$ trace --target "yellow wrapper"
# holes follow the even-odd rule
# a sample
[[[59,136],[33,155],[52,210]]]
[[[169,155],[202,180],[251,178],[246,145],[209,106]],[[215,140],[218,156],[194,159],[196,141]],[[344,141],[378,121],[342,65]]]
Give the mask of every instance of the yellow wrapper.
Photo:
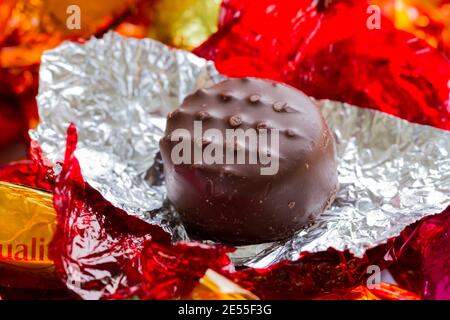
[[[157,0],[155,2],[154,13],[152,17],[152,23],[149,36],[169,45],[185,49],[190,50],[196,47],[206,40],[211,34],[217,31],[220,4],[221,0]]]
[[[225,277],[210,269],[208,269],[205,274],[203,278],[201,278],[198,285],[194,289],[188,298],[195,300],[259,300],[259,298],[255,295],[249,291],[244,289]]]
[[[11,268],[17,271],[47,273],[53,273],[53,264],[48,255],[48,244],[52,239],[56,225],[56,214],[53,207],[51,194],[25,187],[7,183],[0,182],[0,267],[8,269]]]

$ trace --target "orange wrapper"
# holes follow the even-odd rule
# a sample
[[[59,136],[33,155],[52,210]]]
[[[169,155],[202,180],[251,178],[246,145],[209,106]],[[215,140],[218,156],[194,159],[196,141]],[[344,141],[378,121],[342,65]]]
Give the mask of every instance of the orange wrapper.
[[[390,18],[398,29],[413,33],[419,38],[424,40],[433,47],[436,48],[448,56],[450,56],[450,4],[448,0],[398,0],[394,1],[390,0],[371,0],[371,3],[378,5],[382,8],[384,14]]]
[[[135,4],[138,0],[118,0],[100,1],[78,0],[71,1],[67,0],[1,0],[0,6],[0,128],[5,128],[5,133],[0,134],[0,154],[4,147],[19,143],[25,146],[28,141],[26,132],[30,128],[35,128],[39,120],[35,99],[38,88],[38,76],[40,59],[43,51],[53,48],[65,40],[78,40],[82,41],[94,35],[99,35],[113,27],[117,20],[128,13],[130,6]],[[79,26],[72,26],[77,9],[79,12]]]
[[[244,289],[233,282],[227,278],[219,274],[211,269],[208,269],[205,274],[204,277],[199,280],[199,283],[194,289],[188,298],[195,300],[259,300],[259,298],[255,295],[249,291]]]
[[[53,208],[52,197],[49,193],[0,181],[0,285],[20,287],[36,287],[36,281],[43,282],[53,277],[53,264],[48,255],[48,245],[53,236],[56,225],[56,214]]]

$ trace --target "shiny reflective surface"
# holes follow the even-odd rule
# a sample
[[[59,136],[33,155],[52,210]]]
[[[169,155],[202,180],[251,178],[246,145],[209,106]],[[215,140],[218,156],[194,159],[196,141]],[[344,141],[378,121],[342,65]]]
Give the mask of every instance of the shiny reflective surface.
[[[38,191],[33,189],[3,182],[0,183],[0,264],[5,263],[31,270],[51,268],[52,263],[49,258],[47,245],[52,240],[56,222],[56,214],[53,208],[52,196],[50,193]]]
[[[327,99],[346,102],[361,107],[377,109],[411,121],[450,130],[450,104],[449,95],[450,61],[438,51],[412,34],[397,30],[389,18],[374,15],[369,1],[361,0],[337,1],[324,1],[227,0],[223,2],[219,30],[194,52],[200,56],[214,61],[219,71],[228,76],[253,76],[278,80],[288,83],[319,99]]]
[[[203,277],[199,281],[199,283],[189,295],[189,298],[196,300],[259,300],[259,298],[248,290],[246,290],[234,283],[230,280],[211,269],[208,269]]]
[[[211,34],[217,31],[218,20],[219,16],[220,0],[158,0],[154,2],[151,14],[152,24],[150,28],[149,36],[168,45],[188,50],[195,48],[208,38]]]
[[[147,212],[161,208],[165,192],[158,182],[151,184],[147,181],[156,179],[149,170],[153,165],[159,148],[158,143],[165,126],[165,115],[179,105],[185,96],[197,88],[218,81],[221,77],[210,63],[186,51],[174,50],[156,41],[148,39],[142,40],[123,38],[114,33],[109,33],[102,39],[92,39],[85,44],[66,43],[44,54],[40,74],[40,92],[38,96],[39,113],[42,120],[37,130],[31,132],[32,138],[38,140],[49,158],[55,162],[62,160],[65,144],[65,132],[70,122],[75,124],[79,132],[79,145],[77,153],[86,180],[116,206],[147,220],[152,219]]]

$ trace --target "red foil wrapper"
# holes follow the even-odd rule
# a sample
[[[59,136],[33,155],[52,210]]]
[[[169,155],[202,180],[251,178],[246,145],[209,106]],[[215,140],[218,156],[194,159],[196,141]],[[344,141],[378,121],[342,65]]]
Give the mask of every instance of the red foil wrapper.
[[[341,252],[331,249],[325,252],[311,254],[303,253],[298,261],[280,263],[266,269],[248,269],[230,275],[233,280],[262,299],[305,299],[318,298],[332,294],[340,295],[359,285],[366,285],[368,278],[373,274],[368,267],[375,266],[382,270],[388,267],[400,285],[410,291],[412,296],[416,296],[426,299],[450,299],[449,270],[449,262],[450,207],[440,214],[427,217],[405,229],[398,237],[389,240],[385,245],[381,245],[367,251],[362,259],[356,258],[347,252]],[[374,292],[378,289],[376,295],[383,295],[380,287],[375,287]],[[403,294],[398,294],[398,299],[406,298]],[[395,299],[396,294],[390,293],[391,299]],[[386,295],[383,299],[390,299]]]
[[[213,269],[219,271],[230,265],[230,261],[226,253],[233,250],[220,246],[209,246],[193,242],[187,243],[179,243],[172,246],[162,245],[148,241],[146,244],[141,259],[143,266],[143,272],[144,276],[142,289],[140,297],[144,299],[167,299],[184,298],[188,296],[208,269]]]
[[[407,228],[400,237],[405,241],[405,245],[401,249],[398,261],[389,268],[394,277],[401,286],[411,291],[418,293],[423,299],[438,300],[450,300],[450,206],[441,214],[431,216],[424,219],[414,225]]]
[[[316,300],[419,300],[420,298],[413,293],[405,290],[393,285],[386,283],[381,283],[370,289],[365,286],[361,285],[357,287],[349,289],[341,290],[337,290],[332,293],[324,295]]]
[[[58,226],[53,240],[50,246],[50,256],[54,262],[56,271],[68,288],[77,294],[87,299],[104,298],[125,290],[130,297],[141,283],[139,257],[145,241],[150,239],[164,243],[170,243],[170,236],[159,227],[148,224],[139,219],[129,216],[123,211],[114,207],[107,202],[93,189],[86,185],[81,175],[79,164],[73,154],[76,146],[77,138],[75,129],[72,125],[68,130],[66,156],[62,171],[57,180],[53,191],[54,197],[54,206],[58,215]]]
[[[0,136],[0,148],[8,144],[16,139],[23,131],[23,124],[21,120],[21,115],[19,111],[2,102],[0,105],[0,128],[2,128],[2,133]]]
[[[41,149],[36,141],[31,141],[29,152],[29,160],[19,161],[0,166],[0,181],[3,181],[35,188],[48,191],[52,191],[54,184],[55,177],[52,164],[43,154]]]
[[[100,194],[85,183],[81,175],[79,164],[73,154],[76,144],[77,137],[74,125],[68,129],[68,135],[66,156],[62,171],[56,182],[54,190],[54,205],[58,215],[58,227],[51,245],[51,257],[54,261],[57,273],[70,290],[85,299],[115,299],[119,298],[164,299],[180,298],[189,294],[208,268],[220,269],[230,263],[226,253],[230,250],[216,246],[208,246],[195,243],[171,245],[169,235],[160,228],[128,215],[123,211],[112,206],[102,198]]]
[[[448,60],[425,42],[406,32],[397,30],[389,19],[379,15],[379,24],[367,2],[353,0],[312,2],[307,0],[279,2],[272,0],[251,1],[247,0],[225,0],[222,5],[219,31],[193,52],[205,58],[214,60],[219,71],[229,76],[254,76],[284,81],[317,98],[341,101],[360,106],[377,109],[417,123],[427,124],[450,130],[450,111],[449,94],[450,64]]]

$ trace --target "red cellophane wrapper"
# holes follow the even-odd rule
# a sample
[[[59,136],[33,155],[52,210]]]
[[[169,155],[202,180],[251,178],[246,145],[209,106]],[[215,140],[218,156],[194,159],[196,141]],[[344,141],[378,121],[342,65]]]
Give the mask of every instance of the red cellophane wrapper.
[[[62,172],[56,181],[54,192],[54,205],[58,215],[58,227],[51,245],[51,256],[54,261],[57,273],[72,291],[84,298],[157,298],[161,299],[180,298],[189,293],[208,268],[220,269],[230,263],[225,253],[230,250],[219,246],[208,246],[196,243],[171,245],[169,235],[160,228],[133,217],[114,207],[102,198],[100,194],[88,186],[82,178],[78,162],[73,154],[77,138],[75,129],[72,125],[68,131],[67,150]]]
[[[52,191],[54,184],[54,180],[55,178],[51,162],[45,158],[39,145],[35,141],[31,141],[29,152],[28,160],[24,160],[10,163],[5,165],[0,165],[0,181],[3,181],[12,183],[31,187],[48,191]]]
[[[398,261],[389,269],[399,284],[406,289],[415,292],[419,292],[424,299],[441,299],[450,300],[450,206],[441,214],[428,217],[422,220],[414,225],[407,228],[400,237],[408,244],[401,248]]]
[[[193,52],[205,58],[214,60],[219,71],[230,76],[255,76],[283,81],[293,85],[314,97],[347,102],[354,105],[377,109],[417,123],[427,124],[450,130],[450,114],[449,94],[450,64],[448,60],[424,41],[407,32],[396,30],[392,22],[382,15],[380,21],[372,20],[367,1],[348,0],[344,1],[310,1],[306,0],[280,2],[272,0],[251,1],[247,0],[225,0],[222,5],[219,31]]]
[[[139,256],[145,241],[152,239],[168,244],[171,238],[159,227],[148,224],[136,218],[129,216],[121,210],[115,208],[107,202],[93,189],[86,185],[82,177],[79,165],[73,154],[76,146],[77,137],[75,129],[72,125],[68,131],[66,156],[62,171],[57,180],[54,189],[54,206],[58,215],[58,227],[50,247],[50,254],[55,264],[56,270],[63,280],[72,291],[86,298],[95,298],[104,297],[120,291],[125,288],[133,293],[136,285],[139,284]]]
[[[225,268],[229,265],[230,261],[226,253],[233,250],[220,246],[209,246],[196,243],[182,243],[171,246],[166,246],[151,242],[147,242],[142,254],[143,270],[144,277],[141,297],[145,299],[165,299],[182,298],[187,297],[198,283],[199,279],[203,277],[207,269],[213,269],[219,271]]]
[[[411,298],[419,296],[425,299],[450,299],[449,270],[448,262],[450,251],[448,243],[450,231],[450,207],[440,214],[427,217],[405,229],[400,236],[389,240],[387,244],[378,246],[367,251],[363,259],[359,259],[346,252],[342,253],[331,249],[325,252],[311,254],[307,253],[302,255],[299,261],[280,263],[264,270],[249,269],[230,275],[238,284],[254,293],[262,299],[306,299],[337,295],[350,294],[355,286],[363,284],[364,291],[368,275],[367,268],[371,265],[377,265],[382,269],[389,267],[395,279],[412,293],[383,286],[370,290],[373,294],[384,299],[405,299],[411,294]]]
[[[7,145],[12,141],[18,138],[23,131],[23,125],[20,112],[18,110],[3,102],[0,102],[0,128],[2,128],[2,133],[0,136],[0,148]]]

